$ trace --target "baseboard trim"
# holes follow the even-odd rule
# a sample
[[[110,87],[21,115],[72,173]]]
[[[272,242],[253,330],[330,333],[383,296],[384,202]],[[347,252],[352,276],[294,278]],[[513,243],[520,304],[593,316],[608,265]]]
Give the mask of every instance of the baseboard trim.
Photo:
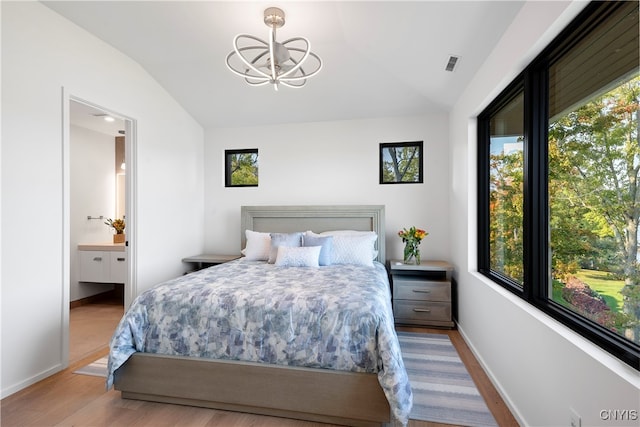
[[[516,420],[521,425],[526,425],[523,421],[524,419],[502,385],[497,379],[483,358],[467,335],[462,327],[458,324],[458,330],[461,336],[478,362],[497,391]]]
[[[0,393],[0,399],[4,399],[30,386],[65,369],[61,364],[56,364],[50,368],[43,371],[25,380],[1,390]]]
[[[122,300],[123,294],[122,286],[116,286],[114,289],[104,292],[87,297],[76,300],[70,302],[70,310],[84,305],[100,303],[105,301]]]

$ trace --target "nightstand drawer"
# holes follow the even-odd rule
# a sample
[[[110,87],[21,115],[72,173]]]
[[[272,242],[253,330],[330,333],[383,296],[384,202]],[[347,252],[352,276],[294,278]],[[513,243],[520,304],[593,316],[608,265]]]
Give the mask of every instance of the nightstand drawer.
[[[442,322],[447,325],[452,324],[451,319],[451,304],[446,302],[429,302],[405,300],[394,300],[394,316],[397,323],[428,324],[433,324],[436,322]]]
[[[399,300],[417,300],[440,301],[451,301],[451,286],[450,282],[434,281],[426,281],[423,279],[401,276],[394,276],[393,281],[393,298]]]

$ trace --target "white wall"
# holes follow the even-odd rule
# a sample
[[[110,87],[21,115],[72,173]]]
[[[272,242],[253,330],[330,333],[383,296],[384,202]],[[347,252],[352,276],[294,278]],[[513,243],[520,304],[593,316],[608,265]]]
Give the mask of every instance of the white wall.
[[[137,283],[139,292],[160,281],[180,274],[182,270],[181,258],[201,251],[203,247],[204,205],[202,152],[204,135],[202,129],[137,63],[37,2],[1,2],[2,34],[2,172],[1,361],[1,390],[2,398],[64,367],[63,333],[68,324],[69,283],[62,282],[65,269],[62,247],[65,239],[63,225],[63,198],[62,86],[69,94],[137,120],[137,240],[131,250],[138,254]]]
[[[387,258],[402,258],[402,243],[395,233],[404,227],[415,226],[424,228],[430,233],[421,244],[422,259],[449,259],[448,168],[447,155],[447,115],[424,115],[426,116],[297,124],[243,128],[209,129],[206,133],[205,158],[206,248],[209,253],[240,253],[240,205],[348,204],[384,204],[386,208],[386,236]],[[399,142],[424,141],[424,184],[379,184],[379,144],[383,142]],[[224,149],[259,148],[259,186],[251,188],[224,188]]]
[[[116,184],[115,161],[115,137],[77,126],[71,125],[70,130],[70,166],[71,170],[70,193],[70,301],[74,301],[114,289],[112,284],[78,283],[79,270],[77,244],[82,243],[100,243],[112,241],[112,233],[110,228],[104,224],[104,220],[88,220],[86,216],[113,218],[116,210],[116,199],[115,188]]]
[[[569,426],[572,407],[582,418],[582,425],[637,425],[637,421],[601,420],[599,411],[610,409],[639,410],[640,380],[637,372],[518,298],[477,274],[476,253],[476,136],[475,117],[559,32],[587,4],[583,2],[528,2],[517,17],[457,103],[450,116],[451,157],[452,163],[451,221],[452,253],[457,272],[459,291],[459,328],[522,425],[541,426]]]

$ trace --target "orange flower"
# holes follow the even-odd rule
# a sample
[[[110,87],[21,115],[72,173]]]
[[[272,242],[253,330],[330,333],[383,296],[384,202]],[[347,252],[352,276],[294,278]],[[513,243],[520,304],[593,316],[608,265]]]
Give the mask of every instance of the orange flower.
[[[419,244],[423,238],[429,234],[425,230],[416,228],[417,227],[413,226],[408,229],[404,228],[404,229],[398,232],[398,236],[404,241],[402,242],[408,242],[412,243]]]

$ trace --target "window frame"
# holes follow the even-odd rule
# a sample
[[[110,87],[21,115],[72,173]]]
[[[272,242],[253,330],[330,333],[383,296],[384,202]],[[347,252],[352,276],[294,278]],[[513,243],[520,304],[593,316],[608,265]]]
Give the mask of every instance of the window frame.
[[[420,184],[424,183],[424,152],[423,141],[415,141],[411,142],[379,143],[379,184]],[[408,148],[410,147],[415,147],[418,153],[418,173],[417,180],[408,181],[384,180],[384,158],[385,150]]]
[[[486,256],[478,256],[478,267],[480,272],[507,289],[517,295],[522,296],[524,289],[518,282],[500,272],[492,270],[490,266],[490,218],[488,208],[490,201],[490,195],[489,191],[490,183],[490,120],[493,115],[508,104],[524,90],[524,85],[520,74],[478,117],[478,141],[486,141],[486,144],[479,144],[478,155],[478,192],[479,198],[478,221],[478,253]],[[483,202],[487,209],[480,209]],[[525,167],[526,165],[526,152],[525,154]],[[485,168],[479,165],[486,165]]]
[[[255,187],[259,187],[259,182],[255,184],[232,184],[232,178],[233,172],[231,168],[232,159],[234,155],[241,154],[254,154],[257,156],[259,155],[258,148],[252,149],[225,149],[225,187],[230,188]]]
[[[566,54],[576,43],[594,30],[614,10],[621,5],[617,2],[592,2],[547,47],[543,52],[494,99],[477,118],[478,153],[477,157],[478,165],[478,271],[490,279],[615,356],[635,369],[640,371],[640,346],[554,302],[548,295],[550,287],[550,263],[548,226],[549,222],[547,182],[548,128],[548,70],[554,61]],[[523,257],[524,283],[522,288],[514,281],[490,268],[490,231],[489,196],[490,172],[490,130],[489,125],[491,116],[517,95],[520,90],[524,90],[524,143],[523,225],[524,237]]]

